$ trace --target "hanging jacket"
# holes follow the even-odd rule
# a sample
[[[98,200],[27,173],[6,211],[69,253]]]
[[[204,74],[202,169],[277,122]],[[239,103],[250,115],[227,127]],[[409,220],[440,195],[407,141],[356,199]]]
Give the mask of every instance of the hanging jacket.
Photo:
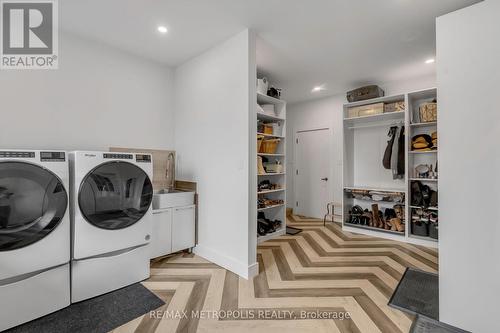
[[[397,173],[400,178],[404,178],[406,165],[405,164],[405,127],[403,126],[402,125],[398,141],[398,154],[397,169]]]
[[[391,159],[393,147],[396,136],[397,127],[393,126],[394,127],[391,127],[388,134],[389,140],[387,144],[383,158],[383,165],[385,169],[391,169]]]
[[[392,147],[391,160],[391,167],[393,178],[393,179],[397,179],[400,178],[398,174],[398,162],[399,142],[399,137],[401,132],[401,128],[397,127],[396,128],[395,140]]]

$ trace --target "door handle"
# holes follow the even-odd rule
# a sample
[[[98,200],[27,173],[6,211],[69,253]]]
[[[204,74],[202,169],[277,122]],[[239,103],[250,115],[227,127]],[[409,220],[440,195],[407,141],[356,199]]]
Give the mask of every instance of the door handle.
[[[321,178],[322,181],[328,181],[328,179],[326,176],[325,178]]]

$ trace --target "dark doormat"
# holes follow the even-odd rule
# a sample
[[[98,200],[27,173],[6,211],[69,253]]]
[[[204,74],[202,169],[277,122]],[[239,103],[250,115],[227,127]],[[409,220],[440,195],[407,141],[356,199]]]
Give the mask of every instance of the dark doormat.
[[[415,321],[414,321],[410,330],[410,333],[470,333],[470,332],[439,322],[434,320],[419,316],[418,315]]]
[[[139,283],[87,300],[73,304],[68,307],[56,312],[6,331],[10,333],[51,333],[60,332],[83,333],[93,333],[108,332],[136,318],[160,307],[165,304],[164,302]]]
[[[286,229],[286,234],[291,235],[295,235],[303,231],[302,230],[302,229],[287,226]]]
[[[436,274],[422,271],[412,268],[407,268],[389,302],[389,305],[400,310],[437,320],[439,320],[439,292],[438,275]]]

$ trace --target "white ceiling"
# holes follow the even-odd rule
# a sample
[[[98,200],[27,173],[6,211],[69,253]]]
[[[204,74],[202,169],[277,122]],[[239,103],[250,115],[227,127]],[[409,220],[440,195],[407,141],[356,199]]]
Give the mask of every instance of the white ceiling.
[[[423,64],[425,60],[435,56],[435,17],[481,1],[479,0],[253,0],[59,0],[60,24],[62,29],[84,37],[106,43],[134,54],[172,66],[176,66],[248,27],[254,30],[259,36],[257,57],[260,73],[267,75],[284,91],[284,99],[293,102],[344,92],[354,87],[371,83],[386,83],[434,74],[435,66]],[[169,30],[168,34],[162,35],[156,31],[158,25],[166,25]],[[322,84],[326,90],[312,95],[311,88]]]

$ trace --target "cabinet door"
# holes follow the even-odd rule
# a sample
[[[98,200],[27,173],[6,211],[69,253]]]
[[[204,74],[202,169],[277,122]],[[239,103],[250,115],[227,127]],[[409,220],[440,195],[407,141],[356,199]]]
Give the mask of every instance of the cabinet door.
[[[174,252],[194,247],[195,243],[195,205],[190,206],[174,208],[173,215],[172,238],[172,252]]]
[[[173,252],[172,249],[172,209],[168,209],[153,213],[153,226],[152,237],[150,246],[151,250],[151,258],[154,258],[166,255]]]

